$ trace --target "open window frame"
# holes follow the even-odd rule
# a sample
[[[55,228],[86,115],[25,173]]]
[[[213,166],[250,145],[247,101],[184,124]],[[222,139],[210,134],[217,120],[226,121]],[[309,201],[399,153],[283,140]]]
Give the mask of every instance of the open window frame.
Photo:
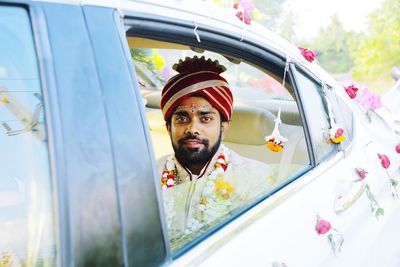
[[[127,13],[124,22],[126,33],[126,37],[135,37],[151,39],[157,41],[168,42],[193,47],[210,51],[220,54],[228,58],[239,58],[251,65],[264,71],[267,70],[278,77],[283,76],[287,62],[286,55],[282,54],[271,47],[261,45],[255,41],[248,39],[239,40],[238,36],[229,33],[210,29],[199,24],[195,32],[201,37],[201,42],[198,42],[194,34],[192,23],[188,22],[172,20],[171,18],[161,17],[154,17],[136,13],[132,14]],[[297,104],[299,112],[301,117],[310,165],[272,190],[256,201],[250,203],[223,222],[212,227],[205,233],[187,243],[181,248],[171,253],[173,259],[179,257],[217,231],[253,207],[303,175],[315,166],[315,161],[310,136],[308,131],[301,100],[295,86],[292,86],[292,95]],[[286,74],[286,86],[295,84],[293,77],[290,70]],[[163,204],[159,203],[160,208],[163,213]],[[165,216],[161,216],[163,220]]]

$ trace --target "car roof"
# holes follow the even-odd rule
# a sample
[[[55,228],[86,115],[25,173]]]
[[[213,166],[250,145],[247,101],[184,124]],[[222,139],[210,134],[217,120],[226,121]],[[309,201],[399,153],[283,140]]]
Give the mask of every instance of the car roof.
[[[193,29],[197,25],[207,25],[224,32],[229,32],[230,34],[237,35],[239,40],[250,38],[271,47],[283,57],[289,57],[324,80],[325,83],[335,88],[336,81],[324,70],[318,64],[310,63],[305,60],[296,46],[281,36],[275,33],[259,23],[252,21],[251,25],[247,25],[236,17],[236,11],[233,9],[219,7],[218,5],[203,1],[149,0],[86,0],[35,0],[42,2],[51,2],[114,8],[121,11],[121,13],[130,11],[134,12],[147,13],[170,19],[171,21],[179,19],[193,24]]]

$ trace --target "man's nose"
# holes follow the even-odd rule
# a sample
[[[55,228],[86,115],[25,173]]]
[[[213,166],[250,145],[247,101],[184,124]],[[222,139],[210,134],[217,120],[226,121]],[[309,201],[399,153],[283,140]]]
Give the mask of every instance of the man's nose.
[[[200,134],[199,129],[199,123],[195,120],[191,120],[190,124],[187,125],[186,131],[185,133],[189,135],[189,134],[194,135],[198,135]]]

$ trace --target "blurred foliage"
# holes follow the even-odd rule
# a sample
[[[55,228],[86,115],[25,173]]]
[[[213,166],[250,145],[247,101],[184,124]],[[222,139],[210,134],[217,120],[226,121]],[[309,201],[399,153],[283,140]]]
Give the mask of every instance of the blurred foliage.
[[[337,15],[333,16],[328,26],[320,29],[318,36],[308,42],[300,42],[299,46],[310,48],[318,53],[318,60],[322,67],[333,74],[342,73],[351,73],[352,79],[356,82],[360,82],[367,83],[369,88],[375,91],[382,92],[390,88],[394,83],[390,75],[390,71],[393,66],[400,65],[400,0],[383,0],[380,8],[369,14],[367,27],[365,32],[357,33],[346,31],[343,26]]]
[[[253,2],[256,8],[260,11],[261,15],[258,22],[262,23],[262,24],[270,29],[275,31],[279,31],[280,27],[280,23],[284,13],[285,13],[284,7],[283,3],[287,0],[254,0]]]
[[[384,0],[379,9],[370,14],[368,24],[367,33],[361,34],[350,43],[350,51],[352,58],[354,58],[355,65],[352,70],[352,74],[355,79],[364,81],[369,83],[374,90],[381,91],[379,87],[386,86],[389,82],[392,83],[390,75],[390,71],[393,66],[400,65],[400,0]]]
[[[400,0],[383,0],[380,7],[369,15],[368,20],[368,24],[365,32],[358,33],[346,31],[337,14],[332,17],[328,27],[320,28],[318,36],[308,41],[302,40],[298,40],[295,30],[297,19],[295,12],[286,7],[289,1],[285,0],[234,0],[234,3],[240,3],[244,6],[254,5],[257,12],[251,12],[251,19],[256,21],[301,47],[308,48],[318,53],[318,63],[328,71],[333,74],[341,74],[337,77],[350,77],[356,82],[367,83],[372,90],[381,92],[391,87],[394,83],[390,75],[391,68],[395,66],[400,66]],[[212,0],[215,2],[224,3],[231,2],[226,0]]]
[[[354,62],[349,53],[349,43],[356,38],[354,33],[345,31],[343,25],[336,14],[332,18],[330,24],[325,28],[321,28],[317,37],[313,39],[312,43],[309,47],[318,53],[318,60],[321,65],[328,71],[332,73],[344,73],[349,71],[353,66]]]
[[[296,34],[294,28],[296,21],[296,17],[294,13],[290,11],[285,8],[286,0],[254,0],[255,7],[259,10],[261,15],[257,18],[253,18],[257,21],[273,31],[276,32],[290,41],[294,42],[296,38]]]

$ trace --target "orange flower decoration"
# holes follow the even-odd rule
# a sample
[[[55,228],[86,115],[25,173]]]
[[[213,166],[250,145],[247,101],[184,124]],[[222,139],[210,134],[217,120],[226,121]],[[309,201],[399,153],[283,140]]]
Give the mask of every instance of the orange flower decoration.
[[[267,149],[268,147],[271,151],[275,152],[279,152],[282,151],[283,147],[284,147],[282,142],[278,141],[277,143],[273,137],[272,139],[268,140],[267,145],[266,143]]]

